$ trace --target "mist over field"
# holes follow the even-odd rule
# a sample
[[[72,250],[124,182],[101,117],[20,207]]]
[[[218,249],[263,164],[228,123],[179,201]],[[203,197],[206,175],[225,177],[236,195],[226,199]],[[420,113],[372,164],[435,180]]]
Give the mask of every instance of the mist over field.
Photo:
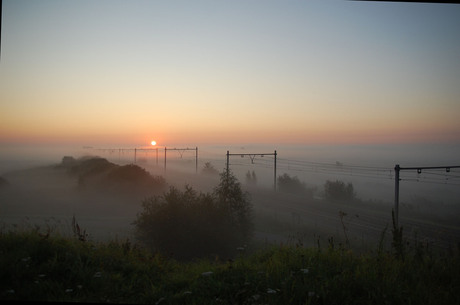
[[[230,151],[229,167],[250,197],[255,216],[255,229],[254,240],[258,243],[300,243],[313,246],[320,240],[324,243],[330,236],[357,249],[373,248],[378,242],[384,229],[391,226],[391,212],[394,207],[394,165],[407,166],[458,166],[457,146],[384,146],[291,146],[247,145],[215,146],[198,146],[198,160],[194,151],[168,151],[165,168],[164,149],[155,150],[135,151],[119,149],[115,146],[103,148],[55,148],[1,149],[0,174],[4,182],[0,187],[0,222],[4,229],[39,226],[43,228],[52,227],[64,234],[72,234],[71,223],[73,215],[93,240],[129,239],[135,240],[133,223],[141,209],[141,202],[147,198],[161,195],[172,186],[182,189],[187,185],[200,192],[212,192],[219,182],[219,174],[226,169],[226,152]],[[460,187],[460,169],[452,169],[449,173],[444,170],[401,173],[400,192],[400,225],[404,226],[407,237],[425,240],[441,247],[454,246],[460,239]],[[62,165],[64,156],[92,158],[97,156],[106,160],[109,167],[121,168],[134,163],[154,177],[161,177],[166,183],[161,187],[138,187],[129,181],[107,187],[102,178],[81,179]],[[352,184],[356,195],[352,201],[336,201],[325,198],[324,187],[326,181],[339,181]],[[283,189],[279,180],[282,175],[299,181],[303,189]],[[269,154],[277,150],[276,168],[277,192],[274,191],[274,156]],[[206,172],[205,166],[210,166],[214,170]],[[252,162],[250,156],[237,154],[254,154]]]

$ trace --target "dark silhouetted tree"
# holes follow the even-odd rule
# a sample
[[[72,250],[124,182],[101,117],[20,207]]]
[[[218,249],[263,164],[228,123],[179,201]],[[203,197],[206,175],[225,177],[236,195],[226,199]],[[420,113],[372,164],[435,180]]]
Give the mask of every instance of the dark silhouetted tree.
[[[254,170],[253,172],[252,170],[252,174],[248,169],[248,172],[246,174],[246,183],[252,185],[256,185],[257,183],[257,177]]]
[[[186,186],[184,192],[173,187],[161,196],[157,196],[146,199],[142,202],[143,211],[137,215],[137,219],[134,223],[136,227],[136,236],[150,248],[154,250],[179,259],[189,259],[199,257],[211,257],[215,256],[226,257],[235,253],[237,248],[248,242],[252,234],[252,209],[246,194],[242,192],[239,184],[232,174],[221,175],[221,181],[212,194],[197,192],[190,187]]]
[[[219,172],[210,162],[206,162],[202,170],[203,175],[204,174],[215,175],[219,174]]]
[[[297,176],[292,177],[286,173],[278,177],[277,182],[279,191],[283,192],[298,193],[312,197],[313,195],[314,190],[310,188],[307,188],[306,184],[305,183],[300,181]]]
[[[352,183],[345,184],[343,181],[335,180],[337,181],[331,181],[327,180],[324,185],[324,190],[325,198],[333,200],[351,200],[355,199],[356,195]]]

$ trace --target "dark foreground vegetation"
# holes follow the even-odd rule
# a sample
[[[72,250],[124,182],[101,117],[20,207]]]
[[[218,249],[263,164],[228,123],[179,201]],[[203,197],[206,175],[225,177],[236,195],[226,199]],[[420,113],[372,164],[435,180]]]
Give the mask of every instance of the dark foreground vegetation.
[[[351,247],[344,218],[346,213],[338,211],[346,241],[339,244],[332,236],[326,242],[318,237],[316,246],[305,247],[301,240],[287,243],[264,243],[254,241],[254,214],[250,198],[230,171],[220,174],[220,181],[211,193],[200,193],[187,185],[183,191],[173,186],[161,195],[146,196],[137,217],[132,219],[137,240],[121,239],[105,242],[89,239],[89,232],[80,226],[74,216],[67,234],[48,225],[6,228],[0,229],[0,300],[59,302],[161,304],[460,304],[460,244],[455,248],[436,248],[429,244],[412,240],[409,245],[401,228],[396,227],[394,219],[390,240],[386,240],[387,229],[382,230],[380,242],[359,253]],[[129,190],[137,194],[139,184],[144,189],[154,189],[154,195],[167,184],[162,178],[154,177],[135,165],[119,166],[100,158],[75,159],[68,157],[56,168],[65,169],[71,176],[72,187],[78,181],[78,192],[94,189],[113,190]],[[353,186],[339,181],[327,181],[323,196],[341,204],[357,198]],[[283,175],[280,180],[280,188],[286,192],[301,190],[305,198],[310,198],[313,191],[295,177]],[[256,176],[250,173],[251,181],[255,183]]]
[[[77,238],[79,232],[74,230],[75,236],[63,236],[55,232],[44,232],[37,227],[33,229],[0,232],[0,295],[2,300],[84,302],[99,303],[198,304],[460,304],[460,257],[458,251],[439,253],[421,244],[389,249],[378,247],[373,252],[357,254],[346,248],[336,245],[331,238],[328,245],[306,248],[301,245],[266,245],[255,250],[246,249],[231,260],[207,259],[181,262],[146,250],[128,240],[99,243]]]
[[[137,238],[152,250],[166,254],[178,259],[190,259],[199,257],[228,256],[233,256],[237,248],[242,248],[251,241],[253,230],[253,212],[248,193],[242,191],[240,184],[231,172],[223,172],[219,183],[212,193],[199,193],[187,185],[184,191],[171,187],[169,191],[160,196],[156,196],[145,199],[142,204],[143,210],[139,213],[135,222]]]

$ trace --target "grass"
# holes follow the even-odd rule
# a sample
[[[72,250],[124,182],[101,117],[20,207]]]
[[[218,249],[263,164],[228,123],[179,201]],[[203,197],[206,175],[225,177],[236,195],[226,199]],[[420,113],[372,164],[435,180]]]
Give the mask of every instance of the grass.
[[[342,246],[335,246],[332,237],[327,246],[307,248],[297,245],[269,245],[241,254],[232,260],[198,260],[187,262],[179,262],[157,254],[152,254],[127,240],[99,243],[86,240],[79,240],[78,236],[65,236],[55,233],[42,234],[38,228],[25,230],[7,231],[0,232],[0,299],[5,300],[107,303],[188,304],[460,304],[460,256],[458,251],[440,252],[420,244],[404,247],[405,252],[403,257],[391,249],[381,249],[381,245],[374,251],[358,254]]]

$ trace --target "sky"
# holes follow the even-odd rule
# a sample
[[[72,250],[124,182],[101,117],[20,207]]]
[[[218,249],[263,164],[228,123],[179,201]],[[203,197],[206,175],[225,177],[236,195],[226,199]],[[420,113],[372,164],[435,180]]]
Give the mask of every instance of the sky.
[[[273,1],[269,0],[231,1],[197,1],[39,0],[3,0],[0,72],[0,145],[35,143],[94,145],[142,145],[154,140],[160,145],[218,143],[352,144],[405,143],[460,143],[460,4],[440,4],[346,1]]]

